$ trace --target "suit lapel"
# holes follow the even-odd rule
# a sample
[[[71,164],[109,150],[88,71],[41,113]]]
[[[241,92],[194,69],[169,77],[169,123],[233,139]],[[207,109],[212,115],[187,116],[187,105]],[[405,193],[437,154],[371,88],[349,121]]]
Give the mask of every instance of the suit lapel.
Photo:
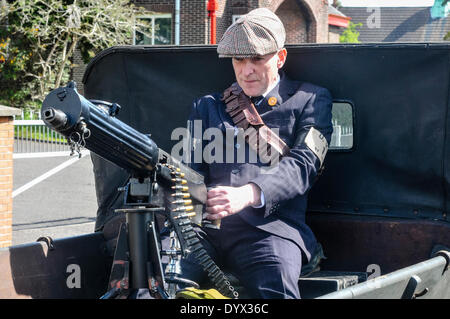
[[[280,72],[280,81],[277,86],[268,93],[257,109],[261,115],[272,110],[276,109],[292,96],[296,91],[296,83],[292,81],[287,78],[284,72]]]

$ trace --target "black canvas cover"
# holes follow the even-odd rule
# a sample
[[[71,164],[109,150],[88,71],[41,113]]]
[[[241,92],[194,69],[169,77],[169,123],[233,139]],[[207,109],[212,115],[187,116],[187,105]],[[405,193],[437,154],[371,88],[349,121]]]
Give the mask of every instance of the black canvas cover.
[[[449,85],[450,81],[450,43],[383,44],[317,44],[288,46],[288,56],[284,70],[290,78],[310,82],[328,88],[334,99],[352,101],[354,116],[354,141],[352,149],[345,151],[330,151],[325,161],[325,169],[310,193],[309,210],[327,212],[431,219],[448,221],[450,202],[450,139]],[[218,59],[215,46],[177,47],[160,47],[128,46],[110,48],[99,54],[88,66],[83,80],[85,96],[90,99],[98,99],[119,103],[123,108],[117,117],[140,131],[150,134],[159,147],[168,152],[179,140],[171,140],[171,132],[178,127],[185,127],[191,104],[195,98],[213,92],[221,92],[235,80],[230,59]],[[122,203],[116,189],[127,180],[126,173],[94,155],[93,159],[99,208],[98,227],[111,216],[111,208]]]

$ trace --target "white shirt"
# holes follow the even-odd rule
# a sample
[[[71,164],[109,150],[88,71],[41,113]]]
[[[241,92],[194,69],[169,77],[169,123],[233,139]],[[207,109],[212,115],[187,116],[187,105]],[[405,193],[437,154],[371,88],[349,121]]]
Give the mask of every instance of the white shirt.
[[[275,82],[270,86],[269,85],[268,89],[261,95],[265,98],[269,92],[273,90],[278,84],[280,81],[280,76],[281,75],[277,74],[277,78]],[[257,103],[258,105],[260,104],[262,100]]]

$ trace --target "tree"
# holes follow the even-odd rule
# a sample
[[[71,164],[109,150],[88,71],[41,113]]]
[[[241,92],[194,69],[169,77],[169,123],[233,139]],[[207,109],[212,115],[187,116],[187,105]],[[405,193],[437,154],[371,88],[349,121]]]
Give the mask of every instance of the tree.
[[[20,0],[8,2],[2,0],[0,7],[0,75],[0,103],[21,107],[25,103],[38,106],[51,89],[58,87],[67,80],[72,66],[71,61],[75,48],[79,48],[86,62],[101,50],[114,45],[131,44],[133,33],[137,30],[147,35],[149,31],[149,25],[144,20],[135,18],[149,13],[144,8],[134,6],[129,0]]]
[[[449,41],[450,41],[450,31],[444,36],[444,40]],[[450,4],[450,0],[444,0],[442,5],[445,6]]]
[[[355,28],[360,27],[364,24],[360,23],[352,23],[350,20],[348,27],[344,30],[339,39],[341,43],[357,43],[361,42],[358,39],[360,33]]]

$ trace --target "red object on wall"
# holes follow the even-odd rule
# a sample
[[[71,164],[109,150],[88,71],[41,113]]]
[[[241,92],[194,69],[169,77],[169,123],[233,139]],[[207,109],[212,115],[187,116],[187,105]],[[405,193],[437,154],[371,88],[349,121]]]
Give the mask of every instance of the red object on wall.
[[[351,19],[350,17],[345,17],[332,14],[329,14],[328,17],[328,24],[330,25],[347,28]]]
[[[216,44],[216,11],[218,7],[217,2],[216,0],[208,0],[207,6],[208,16],[210,19],[210,44]]]

